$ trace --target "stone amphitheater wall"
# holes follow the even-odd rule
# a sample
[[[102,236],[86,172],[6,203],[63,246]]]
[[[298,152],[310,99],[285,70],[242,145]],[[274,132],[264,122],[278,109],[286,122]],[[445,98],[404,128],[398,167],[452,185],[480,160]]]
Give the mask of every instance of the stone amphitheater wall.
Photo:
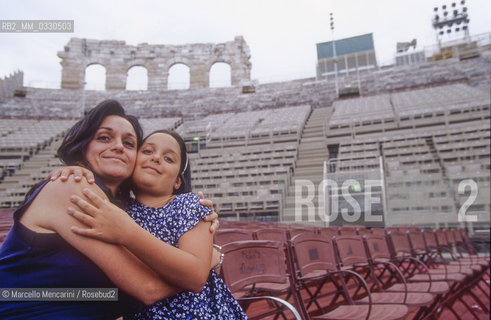
[[[86,91],[86,106],[90,107],[105,99],[111,98],[118,99],[131,113],[141,117],[182,117],[186,119],[196,119],[211,113],[254,110],[302,104],[310,104],[313,108],[331,105],[336,98],[334,82],[318,81],[312,78],[273,83],[257,84],[254,93],[244,94],[240,85],[224,88],[200,88],[185,90],[160,90],[132,91],[122,90]],[[340,87],[359,87],[361,95],[365,96],[410,89],[461,82],[471,85],[490,85],[491,73],[491,51],[487,51],[479,58],[464,61],[452,60],[422,63],[416,66],[391,67],[360,75],[360,79],[353,77],[340,79]],[[82,99],[82,89],[42,89],[28,87],[26,98],[11,97],[0,102],[0,117],[37,117],[70,118],[80,117],[83,112],[81,103]]]
[[[208,43],[179,45],[152,45],[144,43],[135,46],[126,44],[124,41],[71,38],[63,51],[59,51],[58,55],[61,59],[62,71],[61,88],[72,89],[82,89],[85,76],[86,67],[98,63],[106,68],[106,80],[105,89],[110,90],[125,90],[128,70],[135,66],[141,66],[146,68],[148,77],[148,90],[167,90],[169,70],[173,65],[180,63],[187,65],[190,70],[190,89],[209,88],[209,75],[210,69],[215,62],[229,63],[231,71],[231,85],[238,85],[243,81],[250,80],[251,64],[249,47],[242,36],[238,36],[232,41],[215,44]]]
[[[17,71],[7,76],[2,79],[0,77],[0,97],[4,98],[8,98],[12,97],[14,92],[17,90],[22,89],[23,85],[23,72],[21,71]]]

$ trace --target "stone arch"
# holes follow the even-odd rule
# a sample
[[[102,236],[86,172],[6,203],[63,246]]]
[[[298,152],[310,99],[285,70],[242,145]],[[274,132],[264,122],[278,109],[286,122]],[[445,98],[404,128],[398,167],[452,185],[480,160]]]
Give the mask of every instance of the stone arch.
[[[223,61],[231,65],[231,85],[239,85],[242,80],[250,80],[251,65],[249,48],[243,37],[238,36],[232,41],[215,44],[209,43],[178,45],[151,45],[143,43],[136,46],[128,45],[123,41],[107,40],[95,40],[75,38],[71,38],[68,44],[64,47],[64,51],[59,51],[58,55],[62,60],[62,77],[61,88],[79,89],[83,87],[85,67],[88,63],[99,63],[106,67],[106,89],[126,90],[127,70],[132,66],[138,64],[147,67],[148,85],[148,90],[165,90],[167,86],[168,71],[172,65],[179,62],[186,64],[189,68],[191,89],[209,87],[209,73],[211,64],[207,62]]]
[[[231,79],[232,74],[231,67],[230,63],[223,61],[216,61],[211,64],[209,71],[209,84],[210,88],[217,87],[230,87],[232,84],[232,77]]]
[[[208,70],[206,70],[206,66],[201,62],[198,63],[182,52],[175,51],[173,57],[167,61],[167,76],[169,77],[170,70],[176,65],[180,64],[184,65],[189,68],[189,84],[188,89],[204,88],[208,88]],[[166,87],[169,88],[169,86]]]
[[[127,71],[126,90],[148,90],[148,69],[144,65],[136,64],[129,67]]]
[[[172,90],[178,90],[189,89],[191,85],[191,68],[186,64],[182,62],[176,62],[169,66],[168,71],[167,88],[165,89]]]
[[[85,69],[84,74],[85,89],[89,90],[106,90],[106,67],[100,63],[89,63]]]

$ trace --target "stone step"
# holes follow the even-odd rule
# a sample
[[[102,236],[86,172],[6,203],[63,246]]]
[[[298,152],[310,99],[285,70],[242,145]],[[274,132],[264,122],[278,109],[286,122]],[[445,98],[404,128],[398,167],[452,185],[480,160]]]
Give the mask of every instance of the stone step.
[[[298,148],[299,153],[306,151],[315,150],[313,151],[321,150],[325,150],[323,151],[327,152],[327,144],[324,142],[312,142],[304,144],[301,143]]]
[[[323,169],[324,168],[320,167],[316,170],[313,166],[309,168],[299,168],[294,172],[294,176],[292,177],[291,182],[293,184],[295,179],[299,179],[306,180],[306,179],[314,181],[321,180],[323,175]]]
[[[301,196],[306,197],[307,188],[311,188],[311,184],[312,182],[314,186],[315,198],[314,196],[315,200],[318,196],[319,187],[321,182],[320,180],[316,180],[304,179],[310,182],[307,184],[303,184],[300,178],[295,184],[295,182],[290,186],[286,195],[287,199],[289,198],[287,197],[295,197],[297,192],[297,187],[300,193],[300,189],[303,192],[305,193]],[[289,200],[284,200],[287,201]]]
[[[301,146],[302,144],[317,143],[325,143],[326,139],[325,137],[321,136],[314,136],[312,137],[302,138],[300,142]]]
[[[326,158],[328,157],[328,153],[326,149],[324,148],[315,148],[313,149],[305,149],[298,153],[297,159],[301,159],[320,158]]]
[[[309,212],[307,207],[303,207],[297,215],[295,208],[285,208],[283,211],[282,222],[287,223],[303,223],[307,225],[322,227],[326,225],[325,223],[319,216],[317,208],[314,210],[316,211],[310,214],[314,216],[309,219]]]
[[[312,162],[304,163],[300,166],[295,167],[294,170],[294,174],[297,176],[305,176],[303,175],[308,174],[312,175],[318,173],[322,174],[324,166],[323,161],[318,162],[310,161]]]
[[[293,185],[295,180],[297,179],[304,180],[318,181],[322,180],[323,174],[323,168],[324,167],[321,166],[317,167],[308,167],[298,168],[294,171],[294,175],[292,177],[290,181],[290,185]]]
[[[317,131],[313,132],[304,132],[302,136],[302,140],[303,139],[309,138],[307,139],[313,138],[317,138],[324,137],[323,133],[320,131]]]
[[[323,172],[323,163],[317,164],[313,163],[315,164],[313,164],[309,166],[304,166],[295,168],[294,173],[295,174],[294,178],[305,179],[305,178],[309,178],[317,176],[322,176]]]
[[[300,167],[301,167],[306,163],[308,164],[314,162],[314,163],[323,164],[323,162],[328,160],[328,158],[327,154],[323,154],[314,153],[310,154],[304,154],[300,155],[297,159],[298,164],[295,166]]]
[[[324,127],[324,123],[314,123],[310,122],[304,126],[304,131],[317,131],[321,130],[322,131]]]
[[[315,139],[320,141],[320,138],[326,139],[322,131],[313,131],[311,132],[305,132],[302,134],[301,141],[307,139],[307,141]]]
[[[313,149],[309,150],[304,150],[298,154],[297,158],[297,162],[299,160],[307,161],[318,160],[326,160],[326,162],[329,157],[328,156],[327,150]]]
[[[284,206],[284,208],[295,208],[296,202],[296,196],[294,193],[292,196],[288,196],[285,201]],[[298,201],[300,201],[299,206],[301,202],[302,203],[307,202],[307,198],[308,199],[312,198],[306,196],[308,195],[304,194],[300,197],[299,197]],[[318,195],[316,194],[312,200],[311,199],[311,203],[318,207],[319,203]]]
[[[320,136],[324,136],[324,128],[322,127],[307,127],[303,129],[302,136],[303,138],[307,136],[315,135]]]
[[[295,186],[300,184],[309,183],[307,184],[313,183],[314,187],[317,189],[323,179],[322,178],[322,174],[317,174],[319,175],[310,175],[300,176],[302,177],[297,176],[293,179],[291,181],[289,185],[288,194],[289,195],[293,195],[295,191]]]
[[[300,156],[297,160],[296,167],[300,168],[306,165],[309,166],[313,163],[319,165],[323,165],[324,161],[327,161],[328,158],[327,155],[321,154],[314,154],[310,155],[304,155]]]

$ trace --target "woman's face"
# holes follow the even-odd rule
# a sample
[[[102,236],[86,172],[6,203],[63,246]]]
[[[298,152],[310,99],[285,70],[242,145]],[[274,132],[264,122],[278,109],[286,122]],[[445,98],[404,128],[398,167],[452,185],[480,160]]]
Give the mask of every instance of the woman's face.
[[[94,137],[87,147],[86,154],[86,160],[92,169],[106,184],[119,186],[122,182],[130,177],[134,169],[135,165],[137,149],[137,140],[135,131],[130,123],[125,119],[119,116],[112,115],[106,117],[101,124]]]
[[[155,133],[146,139],[138,152],[135,168],[132,179],[135,186],[138,192],[145,192],[154,195],[168,195],[172,194],[174,190],[180,188],[181,180],[179,173],[181,162],[181,150],[177,141],[170,135],[163,133]]]

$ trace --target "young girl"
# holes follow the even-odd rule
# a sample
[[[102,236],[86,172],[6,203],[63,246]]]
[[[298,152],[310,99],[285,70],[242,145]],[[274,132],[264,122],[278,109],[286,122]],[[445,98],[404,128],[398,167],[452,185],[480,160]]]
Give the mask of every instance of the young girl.
[[[105,241],[123,246],[153,268],[159,264],[167,266],[164,280],[175,286],[186,290],[164,300],[160,301],[138,313],[128,316],[130,319],[246,319],[246,316],[220,277],[209,269],[212,246],[212,236],[202,219],[210,210],[199,205],[197,196],[191,192],[191,170],[183,139],[176,133],[163,130],[154,132],[147,136],[138,152],[135,169],[132,177],[135,199],[130,203],[128,213],[105,201],[89,190],[84,193],[88,201],[76,196],[72,199],[77,208],[69,208],[68,213],[90,228],[72,227],[72,231],[79,235]],[[176,252],[154,256],[162,245],[161,241],[181,249],[184,253]],[[147,241],[150,237],[157,241]]]

